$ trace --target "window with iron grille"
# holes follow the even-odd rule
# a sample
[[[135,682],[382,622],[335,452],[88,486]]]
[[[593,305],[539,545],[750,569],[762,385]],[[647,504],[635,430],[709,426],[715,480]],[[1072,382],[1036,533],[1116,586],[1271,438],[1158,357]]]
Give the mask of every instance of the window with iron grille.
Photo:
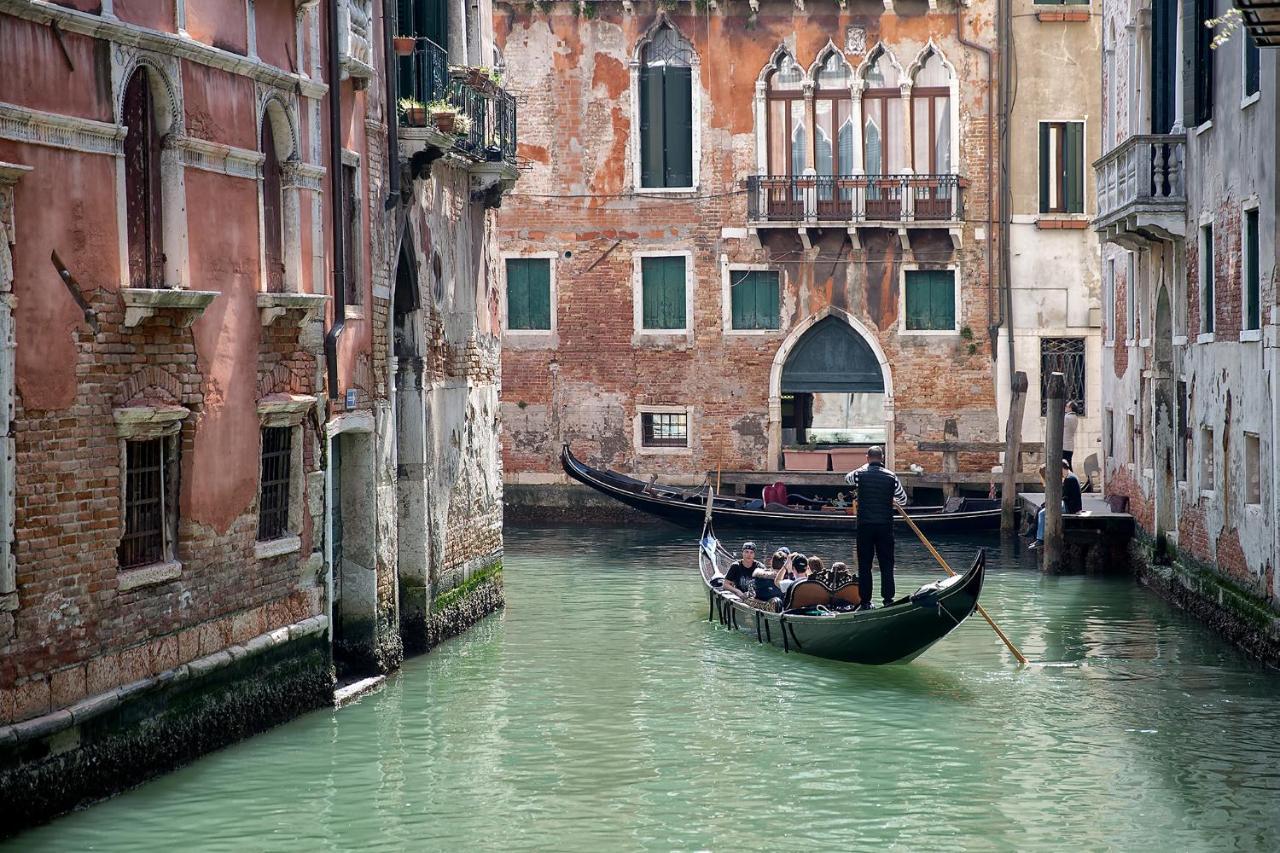
[[[119,566],[126,568],[161,562],[166,559],[170,535],[170,523],[176,508],[172,460],[168,452],[168,438],[154,438],[138,441],[126,441],[126,457],[124,511],[125,516],[124,533],[118,547]]]
[[[262,541],[275,539],[289,535],[290,488],[293,427],[269,427],[262,429],[261,471],[261,490],[258,537]]]
[[[1046,415],[1049,377],[1054,371],[1064,375],[1066,401],[1079,401],[1084,408],[1086,403],[1085,366],[1085,340],[1080,338],[1041,338],[1041,415]]]
[[[646,447],[688,447],[688,422],[686,413],[642,413],[642,444]]]

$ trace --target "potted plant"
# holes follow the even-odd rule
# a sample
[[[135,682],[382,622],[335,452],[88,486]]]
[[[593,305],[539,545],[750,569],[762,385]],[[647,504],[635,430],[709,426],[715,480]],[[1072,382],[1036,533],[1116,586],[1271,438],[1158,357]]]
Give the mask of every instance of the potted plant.
[[[469,116],[461,114],[455,114],[453,121],[453,134],[460,137],[465,137],[469,135],[472,129],[472,120]]]
[[[411,56],[416,45],[416,38],[412,36],[394,36],[392,39],[394,52],[399,56]]]
[[[443,100],[437,100],[428,105],[427,109],[435,126],[442,134],[454,134],[457,115],[457,108],[452,104]]]
[[[411,98],[402,98],[398,103],[400,111],[406,124],[411,127],[425,127],[427,120],[427,108],[421,102]]]

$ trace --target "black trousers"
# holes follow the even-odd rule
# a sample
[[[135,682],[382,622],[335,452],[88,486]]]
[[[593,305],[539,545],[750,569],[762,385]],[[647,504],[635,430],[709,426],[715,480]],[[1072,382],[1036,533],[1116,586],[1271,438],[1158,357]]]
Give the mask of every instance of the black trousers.
[[[870,604],[873,590],[872,571],[873,558],[878,561],[881,575],[882,589],[882,598],[887,602],[893,599],[896,589],[894,581],[894,566],[895,544],[892,523],[866,524],[859,522],[857,529],[858,584],[861,599],[864,604]]]

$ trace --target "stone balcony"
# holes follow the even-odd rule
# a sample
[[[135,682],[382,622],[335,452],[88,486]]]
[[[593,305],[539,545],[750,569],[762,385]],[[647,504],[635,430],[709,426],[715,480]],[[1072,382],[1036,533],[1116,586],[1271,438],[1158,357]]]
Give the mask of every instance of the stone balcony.
[[[1135,250],[1151,243],[1183,238],[1186,232],[1186,198],[1184,173],[1185,151],[1185,135],[1133,135],[1094,163],[1098,210],[1093,224],[1101,239]]]

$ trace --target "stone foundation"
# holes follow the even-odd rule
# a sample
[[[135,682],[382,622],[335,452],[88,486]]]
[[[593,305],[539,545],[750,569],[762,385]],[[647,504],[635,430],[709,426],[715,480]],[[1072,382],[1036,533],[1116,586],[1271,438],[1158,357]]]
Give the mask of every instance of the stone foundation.
[[[506,483],[503,490],[505,523],[542,523],[553,522],[596,523],[661,524],[662,520],[634,509],[579,483],[549,484],[528,484]]]
[[[504,595],[501,559],[486,567],[473,573],[456,586],[436,596],[424,626],[425,649],[430,649],[446,639],[460,634],[489,614],[504,606]]]
[[[89,698],[72,707],[0,729],[0,797],[7,819],[0,823],[0,837],[45,822],[62,813],[122,791],[189,762],[202,755],[258,733],[332,701],[333,679],[325,617],[321,616],[258,637],[150,678]]]

